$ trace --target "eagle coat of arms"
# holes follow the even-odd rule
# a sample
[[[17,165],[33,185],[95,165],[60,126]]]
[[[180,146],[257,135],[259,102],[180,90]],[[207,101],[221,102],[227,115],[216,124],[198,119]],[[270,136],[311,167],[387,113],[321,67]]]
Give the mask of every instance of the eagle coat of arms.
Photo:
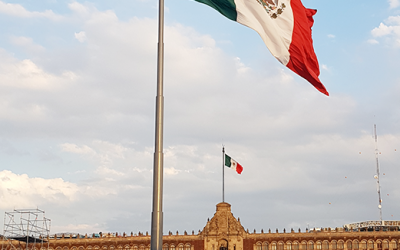
[[[257,0],[257,2],[261,4],[264,8],[271,18],[275,19],[280,15],[281,15],[286,7],[287,6],[283,3],[279,4],[279,0]]]

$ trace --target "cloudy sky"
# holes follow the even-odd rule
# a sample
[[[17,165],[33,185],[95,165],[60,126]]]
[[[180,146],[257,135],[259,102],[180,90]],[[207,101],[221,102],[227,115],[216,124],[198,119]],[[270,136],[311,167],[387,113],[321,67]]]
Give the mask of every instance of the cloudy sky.
[[[320,78],[330,93],[329,97],[320,93],[307,82],[284,67],[272,56],[256,32],[227,19],[209,7],[190,0],[166,0],[165,7],[165,124],[164,232],[201,230],[215,211],[215,205],[222,200],[222,144],[227,153],[243,165],[244,171],[240,176],[227,168],[225,172],[225,200],[231,204],[233,214],[250,230],[317,227],[338,227],[347,223],[379,219],[376,185],[373,177],[376,171],[372,125],[377,124],[384,220],[400,220],[400,191],[398,185],[400,173],[400,0],[338,2],[334,1],[302,0],[306,7],[318,9],[313,30],[314,45],[321,69]],[[51,220],[51,232],[134,232],[150,230],[155,115],[158,0],[88,0],[0,0],[0,214],[20,208],[41,208]]]

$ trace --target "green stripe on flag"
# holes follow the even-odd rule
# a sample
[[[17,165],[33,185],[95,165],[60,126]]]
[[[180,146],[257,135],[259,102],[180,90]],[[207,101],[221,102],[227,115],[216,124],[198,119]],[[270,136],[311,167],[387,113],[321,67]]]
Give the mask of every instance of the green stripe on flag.
[[[230,19],[234,21],[237,21],[237,16],[236,5],[234,1],[235,0],[194,0],[203,3],[210,6],[219,12],[223,15]]]
[[[230,167],[231,167],[231,157],[225,154],[225,166]]]

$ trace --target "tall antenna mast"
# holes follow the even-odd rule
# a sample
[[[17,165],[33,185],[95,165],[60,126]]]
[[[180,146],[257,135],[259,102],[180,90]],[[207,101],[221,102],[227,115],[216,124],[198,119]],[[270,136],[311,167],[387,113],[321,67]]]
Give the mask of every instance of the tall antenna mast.
[[[378,157],[378,148],[377,139],[376,124],[374,124],[374,131],[375,145],[375,149],[376,167],[376,175],[373,177],[376,179],[377,183],[377,189],[379,200],[378,206],[380,218],[381,222],[382,220],[382,202],[380,188],[380,183],[379,179],[380,177],[380,173]]]

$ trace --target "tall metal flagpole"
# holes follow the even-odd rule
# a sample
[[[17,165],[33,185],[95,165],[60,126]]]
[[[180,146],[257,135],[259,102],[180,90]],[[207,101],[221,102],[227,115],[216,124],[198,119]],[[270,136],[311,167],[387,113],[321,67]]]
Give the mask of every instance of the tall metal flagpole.
[[[224,147],[223,145],[222,155],[223,159],[222,160],[222,174],[223,172],[222,177],[222,202],[224,202],[224,168],[225,154]]]
[[[374,130],[375,148],[376,165],[376,169],[377,173],[374,177],[376,179],[377,183],[377,190],[379,199],[378,206],[381,223],[382,223],[382,203],[380,185],[380,173],[378,157],[378,148],[377,139],[376,124],[374,124]]]
[[[158,48],[157,71],[157,86],[156,109],[155,148],[153,170],[153,202],[152,213],[151,236],[151,250],[162,250],[163,222],[162,200],[163,196],[163,128],[164,108],[163,85],[163,73],[164,51],[164,0],[159,0],[159,16],[158,39]]]

